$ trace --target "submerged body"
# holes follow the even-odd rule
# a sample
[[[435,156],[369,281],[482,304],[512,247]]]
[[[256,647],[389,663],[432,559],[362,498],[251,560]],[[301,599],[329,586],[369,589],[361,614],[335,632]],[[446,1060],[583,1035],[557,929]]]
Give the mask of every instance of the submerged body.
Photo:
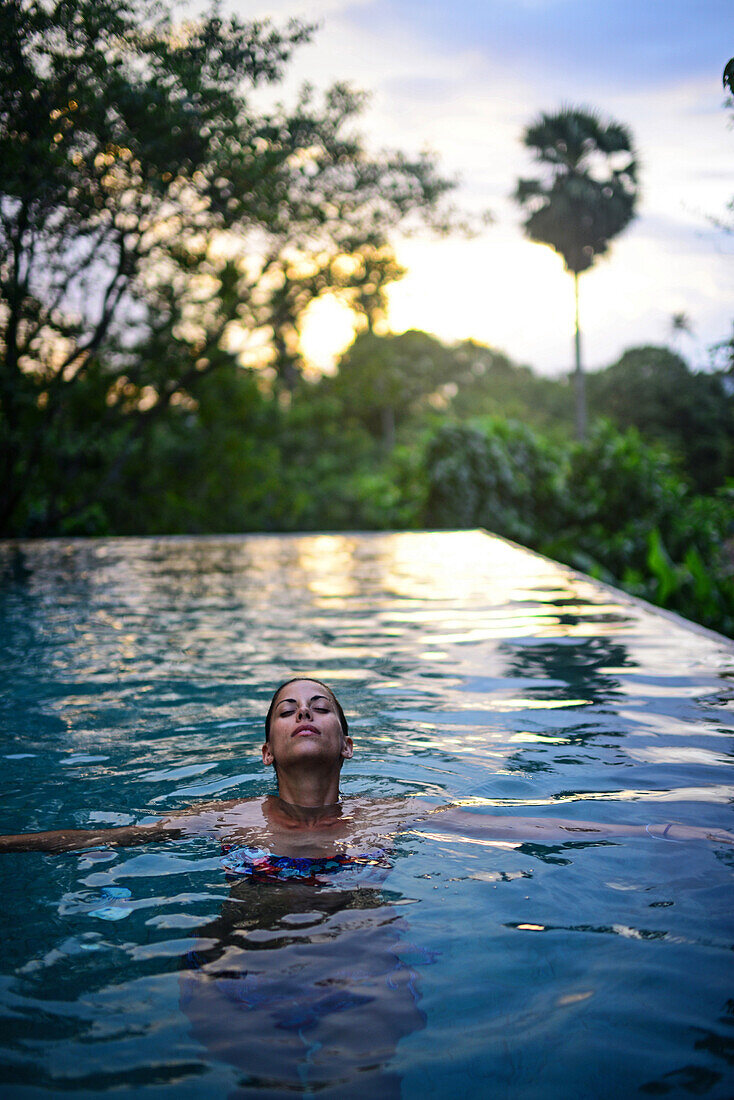
[[[266,849],[239,844],[227,846],[221,862],[231,889],[218,917],[197,931],[197,945],[186,955],[180,980],[180,1001],[194,1037],[217,1058],[241,1072],[240,1084],[260,1097],[279,1097],[313,1087],[324,1097],[400,1097],[400,1076],[390,1066],[399,1040],[425,1027],[425,1016],[419,1004],[418,975],[404,953],[416,958],[406,919],[381,889],[391,867],[390,852],[378,848],[354,854],[334,850],[345,846],[334,838],[319,849],[328,855],[303,855],[303,845],[290,846],[297,855],[274,855]]]

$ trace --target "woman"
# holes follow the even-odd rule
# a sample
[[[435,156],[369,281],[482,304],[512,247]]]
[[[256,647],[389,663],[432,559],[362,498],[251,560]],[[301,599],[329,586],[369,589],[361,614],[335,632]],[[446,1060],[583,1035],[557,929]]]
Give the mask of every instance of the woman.
[[[397,833],[440,813],[440,828],[469,837],[516,841],[554,841],[600,836],[648,836],[672,841],[703,840],[734,844],[734,833],[672,823],[608,824],[557,819],[478,815],[451,805],[431,805],[421,798],[370,798],[363,796],[340,800],[339,779],[343,762],[354,754],[345,714],[333,691],[319,680],[294,678],[281,685],[275,692],[265,720],[266,740],[262,747],[263,765],[274,767],[279,793],[263,798],[201,804],[148,824],[97,830],[68,830],[0,836],[0,852],[40,850],[65,851],[101,845],[124,846],[192,835],[208,835],[218,838],[227,850],[226,871],[240,853],[239,874],[277,877],[279,865],[283,871],[299,869],[294,860],[311,861],[317,874],[317,862],[336,856],[346,865],[375,850],[382,850]],[[247,856],[248,850],[258,852],[256,857]]]

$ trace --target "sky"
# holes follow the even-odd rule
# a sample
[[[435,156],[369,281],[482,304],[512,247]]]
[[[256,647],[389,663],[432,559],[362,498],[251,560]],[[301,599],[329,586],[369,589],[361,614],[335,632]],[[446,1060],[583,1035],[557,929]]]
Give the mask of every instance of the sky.
[[[277,23],[294,16],[320,25],[311,43],[296,51],[281,98],[288,99],[305,80],[320,88],[344,79],[371,94],[360,126],[369,148],[429,149],[439,156],[442,172],[460,180],[454,200],[467,211],[490,210],[494,222],[473,239],[394,238],[397,255],[409,273],[390,289],[388,323],[394,333],[417,327],[450,342],[471,338],[502,350],[515,361],[554,377],[571,368],[574,287],[557,254],[524,238],[520,212],[510,198],[518,177],[532,175],[533,165],[520,139],[525,126],[540,114],[565,106],[590,107],[630,127],[639,154],[641,193],[637,218],[580,282],[584,359],[589,370],[612,364],[626,348],[647,344],[673,345],[698,370],[710,365],[709,346],[730,337],[734,320],[734,214],[725,209],[734,196],[734,110],[725,110],[722,69],[734,52],[734,7],[730,0],[360,0],[231,0],[222,6],[246,19],[268,17]],[[348,312],[327,301],[313,311],[304,330],[304,350],[315,365],[328,370],[353,333]],[[693,331],[673,338],[671,316],[683,311]],[[711,220],[728,218],[733,232],[723,232]]]

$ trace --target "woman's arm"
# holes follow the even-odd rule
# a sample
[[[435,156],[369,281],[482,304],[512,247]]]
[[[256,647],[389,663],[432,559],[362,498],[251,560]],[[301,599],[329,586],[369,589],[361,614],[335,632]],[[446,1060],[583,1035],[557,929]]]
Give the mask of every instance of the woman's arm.
[[[471,839],[505,839],[519,841],[585,840],[607,836],[627,837],[646,836],[669,841],[706,840],[734,845],[734,833],[725,830],[689,826],[676,823],[654,823],[640,825],[587,822],[567,819],[484,815],[470,812],[459,807],[448,806],[444,809],[437,809],[431,812],[437,815],[436,824],[449,831],[459,833]],[[427,824],[431,820],[430,816],[422,820]]]
[[[256,800],[244,800],[235,799],[223,802],[202,803],[170,814],[164,818],[145,824],[99,829],[70,830],[65,829],[49,832],[32,832],[15,835],[0,835],[0,852],[37,851],[62,852],[101,846],[119,847],[140,845],[165,838],[174,839],[186,835],[211,835],[217,832],[228,811],[237,810],[243,823],[247,825],[246,814],[251,813]]]
[[[169,818],[148,824],[92,830],[61,830],[0,836],[0,852],[39,851],[60,852],[77,850],[99,846],[129,846],[152,842],[163,837],[173,838],[180,835],[185,831],[180,824],[174,824]]]

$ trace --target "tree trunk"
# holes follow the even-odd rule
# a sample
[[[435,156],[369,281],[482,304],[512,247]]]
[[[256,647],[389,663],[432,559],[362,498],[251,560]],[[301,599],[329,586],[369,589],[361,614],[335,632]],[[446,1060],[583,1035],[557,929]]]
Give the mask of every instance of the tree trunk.
[[[575,334],[574,339],[575,361],[575,369],[574,373],[576,404],[576,433],[578,441],[583,441],[586,436],[587,418],[585,382],[581,358],[581,336],[579,322],[579,278],[578,273],[574,271],[575,315]]]

